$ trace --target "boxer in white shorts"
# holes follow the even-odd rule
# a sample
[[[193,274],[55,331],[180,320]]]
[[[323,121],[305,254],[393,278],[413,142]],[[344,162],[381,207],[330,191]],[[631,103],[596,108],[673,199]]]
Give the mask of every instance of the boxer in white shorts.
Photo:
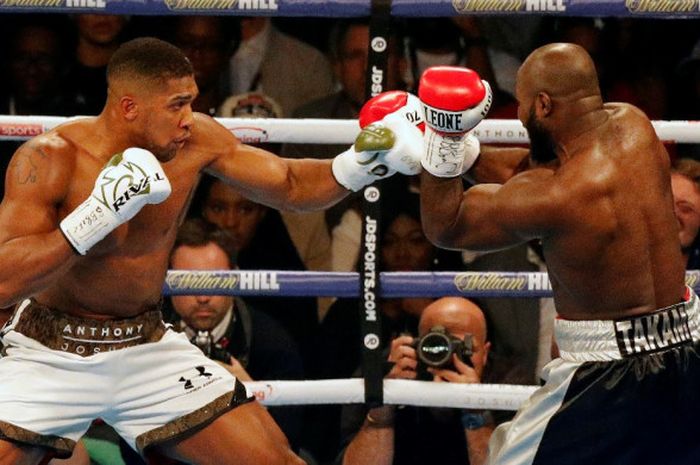
[[[202,171],[218,176],[252,200],[277,209],[306,210],[327,208],[349,193],[397,171],[415,174],[419,168],[420,145],[404,143],[409,134],[420,142],[420,132],[408,118],[404,105],[368,117],[375,122],[392,112],[394,135],[375,138],[376,131],[360,131],[358,142],[333,160],[287,159],[242,143],[226,128],[208,116],[191,111],[198,92],[190,62],[178,48],[155,38],[140,38],[124,43],[112,56],[107,70],[108,98],[100,116],[72,120],[25,143],[13,156],[6,173],[5,194],[0,207],[0,309],[31,298],[34,303],[22,303],[3,332],[4,354],[0,362],[0,465],[37,464],[51,451],[65,457],[89,422],[98,415],[111,424],[133,445],[193,464],[293,464],[302,462],[290,449],[286,437],[261,405],[249,401],[237,381],[193,349],[179,336],[164,328],[156,311],[176,233]],[[371,152],[357,152],[359,145]]]

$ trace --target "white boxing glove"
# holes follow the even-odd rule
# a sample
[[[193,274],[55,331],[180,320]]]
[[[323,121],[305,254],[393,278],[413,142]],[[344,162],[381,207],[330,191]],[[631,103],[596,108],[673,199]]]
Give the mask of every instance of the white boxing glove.
[[[425,149],[422,161],[422,167],[436,177],[457,177],[467,172],[475,162],[480,152],[479,140],[470,131],[488,114],[492,101],[492,93],[488,83],[480,79],[477,73],[466,68],[446,66],[429,67],[423,74],[420,81],[419,94],[425,113]]]
[[[140,148],[130,148],[113,156],[98,175],[91,195],[80,205],[61,221],[60,228],[66,238],[76,251],[82,255],[120,225],[130,220],[147,204],[157,204],[162,202],[171,194],[171,186],[159,162],[151,152]]]
[[[352,191],[357,191],[377,180],[391,176],[397,171],[403,174],[412,175],[418,174],[421,170],[421,158],[423,151],[423,135],[419,129],[400,115],[389,115],[384,120],[369,125],[360,132],[351,148],[335,157],[332,166],[333,174],[339,184]]]

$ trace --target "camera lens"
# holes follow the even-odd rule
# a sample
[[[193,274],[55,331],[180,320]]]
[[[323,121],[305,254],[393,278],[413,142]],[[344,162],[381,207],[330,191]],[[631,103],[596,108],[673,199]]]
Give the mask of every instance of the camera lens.
[[[422,362],[431,367],[441,367],[449,362],[452,352],[452,348],[450,340],[447,335],[438,333],[428,333],[420,341],[417,349],[418,355]]]

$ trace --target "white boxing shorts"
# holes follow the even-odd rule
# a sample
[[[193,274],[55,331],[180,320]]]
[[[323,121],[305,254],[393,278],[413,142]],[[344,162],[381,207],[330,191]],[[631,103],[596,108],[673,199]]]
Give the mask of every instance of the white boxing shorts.
[[[66,458],[94,419],[101,418],[110,425],[134,448],[142,452],[146,447],[170,440],[209,423],[228,410],[251,400],[244,386],[223,367],[209,359],[182,334],[174,331],[163,323],[160,309],[154,309],[132,318],[102,321],[78,318],[55,311],[27,299],[17,309],[0,334],[0,439],[54,449],[58,456]]]
[[[549,363],[543,370],[544,385],[522,406],[512,421],[499,426],[490,439],[488,465],[631,465],[700,464],[700,441],[697,436],[700,416],[700,313],[698,296],[688,288],[685,301],[644,315],[617,320],[575,321],[556,319],[555,335],[561,356]]]

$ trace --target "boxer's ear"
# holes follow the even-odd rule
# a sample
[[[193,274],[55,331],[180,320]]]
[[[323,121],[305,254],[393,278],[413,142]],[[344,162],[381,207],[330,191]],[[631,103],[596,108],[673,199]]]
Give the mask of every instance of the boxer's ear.
[[[535,99],[535,109],[536,115],[540,118],[544,118],[549,116],[552,110],[552,102],[551,98],[547,93],[543,92],[538,92]]]
[[[135,120],[138,115],[138,105],[133,97],[128,95],[126,95],[120,98],[120,108],[122,115],[126,120],[131,121]]]

